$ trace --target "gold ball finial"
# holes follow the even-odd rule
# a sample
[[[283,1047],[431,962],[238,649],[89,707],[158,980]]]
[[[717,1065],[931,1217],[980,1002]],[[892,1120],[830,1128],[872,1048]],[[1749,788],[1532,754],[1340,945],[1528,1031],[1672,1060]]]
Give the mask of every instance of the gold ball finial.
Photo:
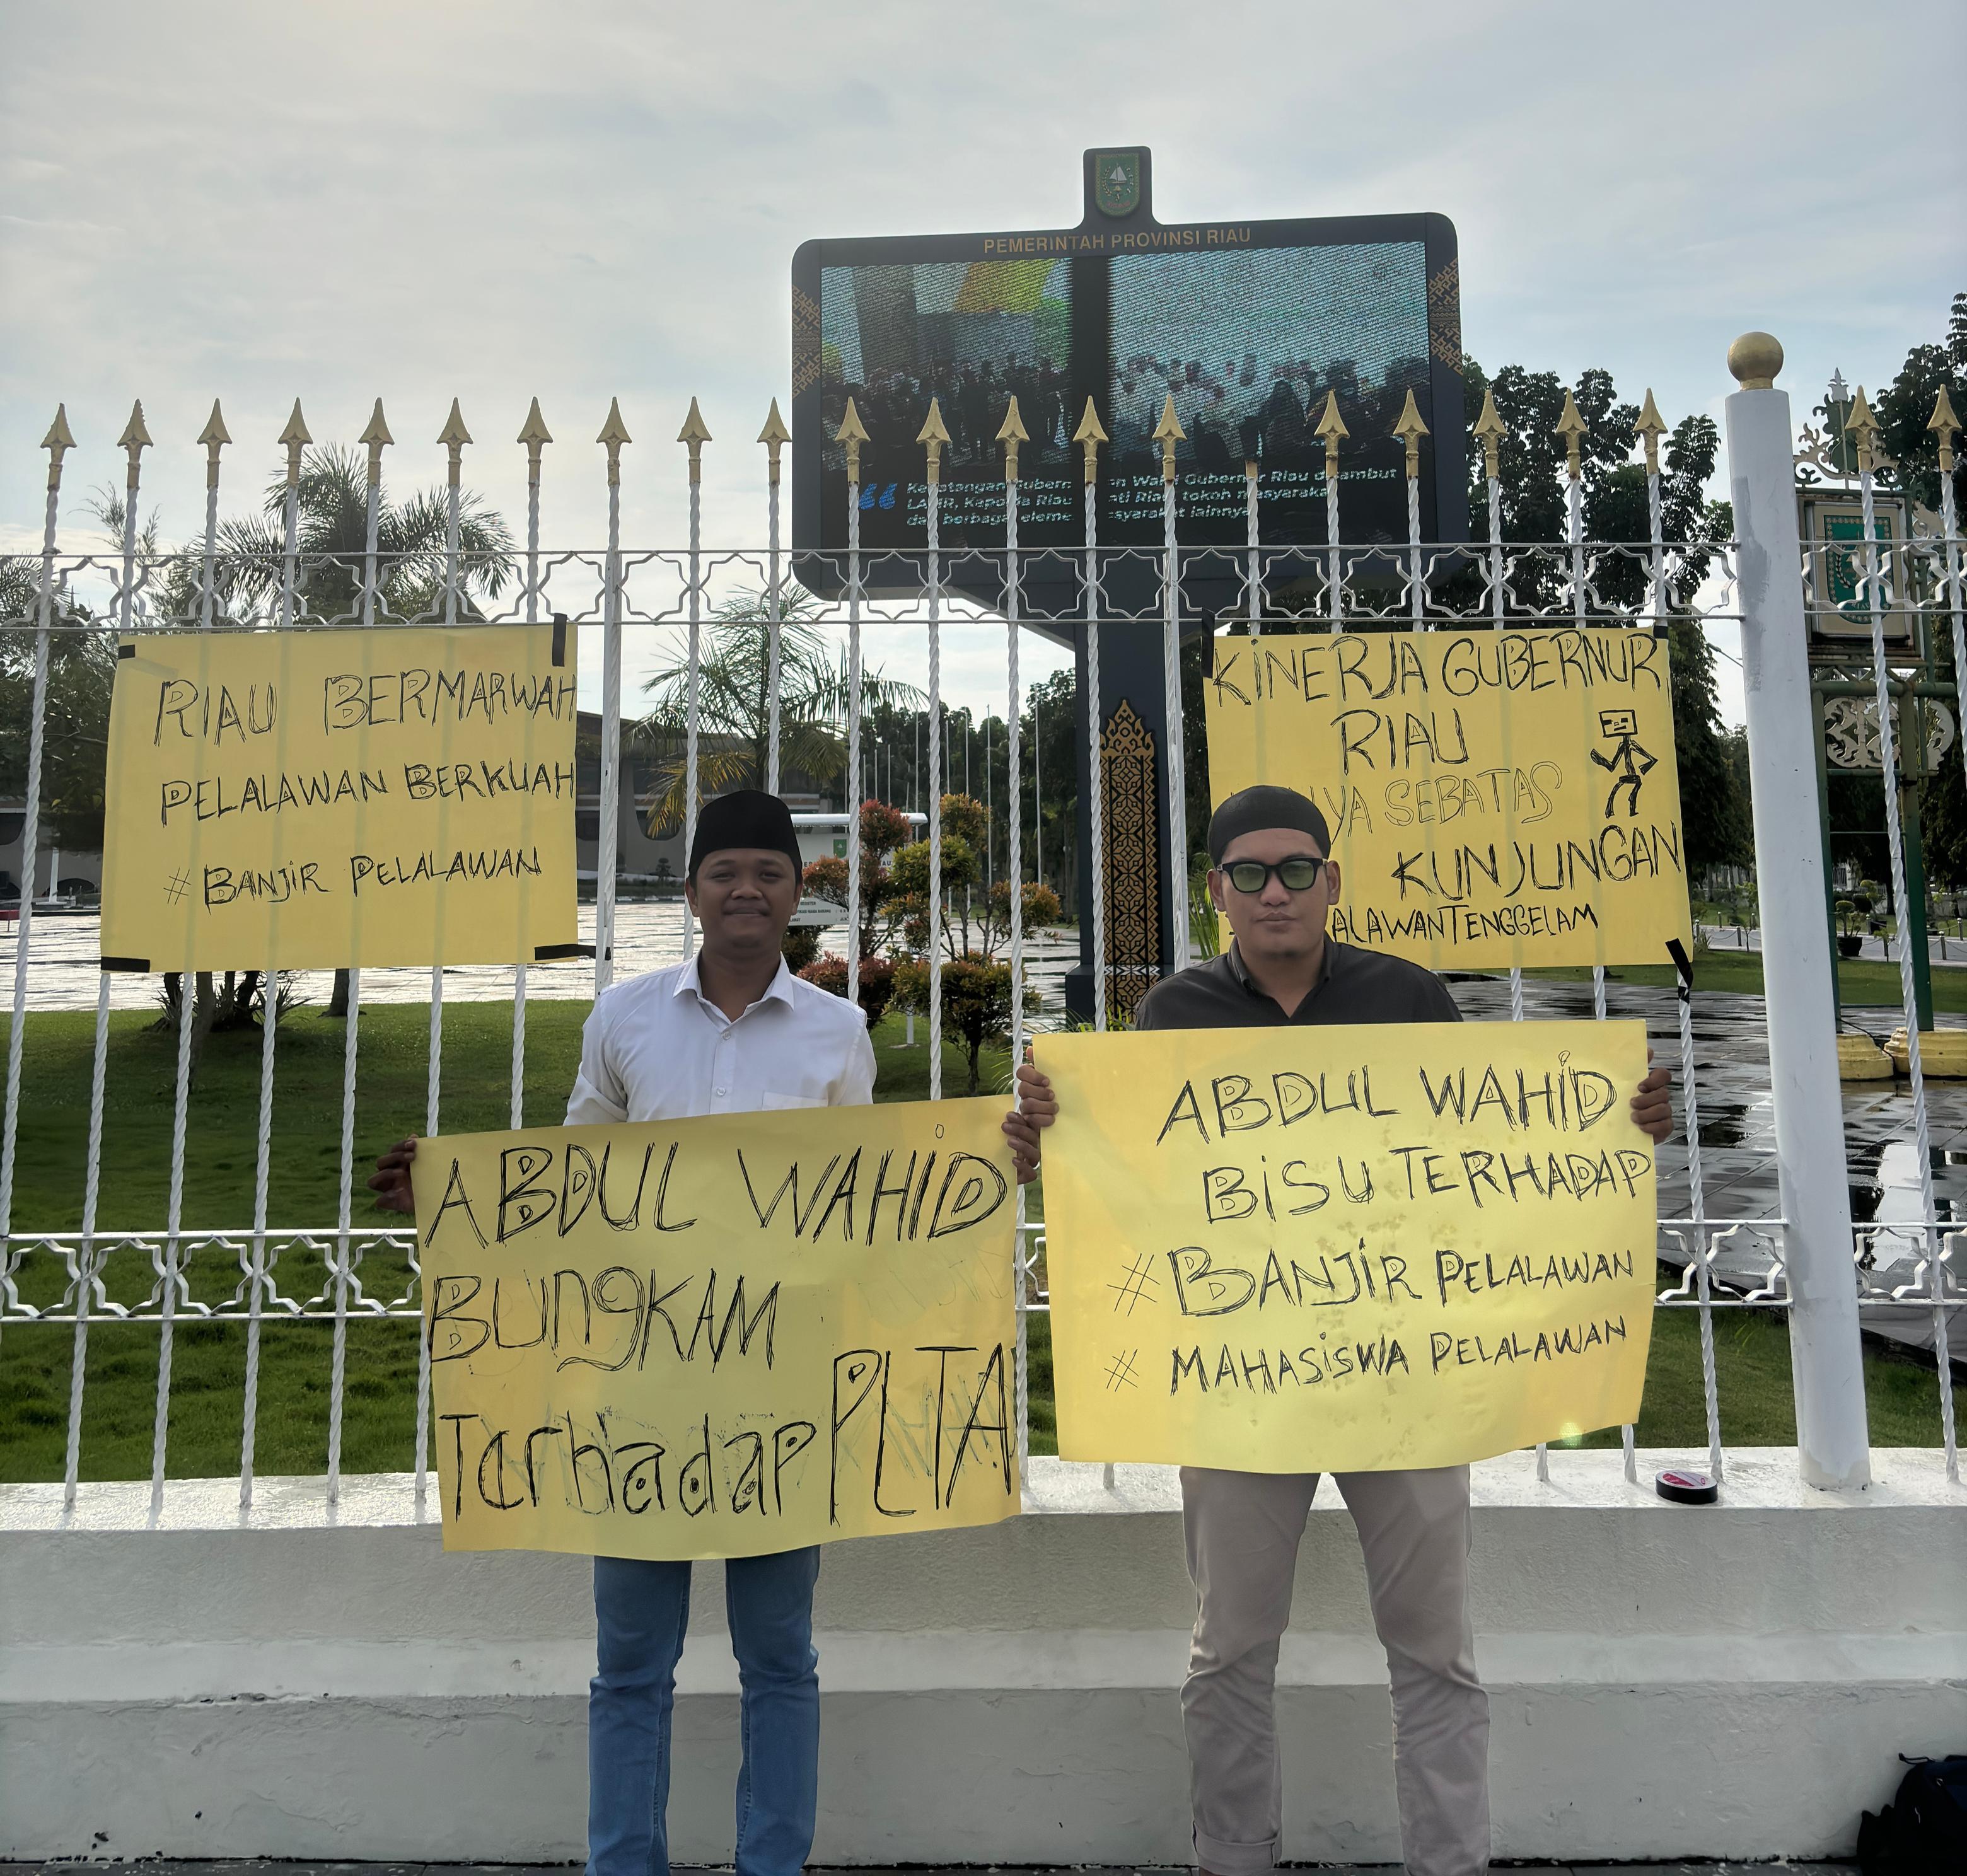
[[[1772,389],[1784,362],[1784,349],[1775,336],[1763,331],[1751,331],[1739,336],[1729,349],[1726,362],[1730,370],[1743,389]]]

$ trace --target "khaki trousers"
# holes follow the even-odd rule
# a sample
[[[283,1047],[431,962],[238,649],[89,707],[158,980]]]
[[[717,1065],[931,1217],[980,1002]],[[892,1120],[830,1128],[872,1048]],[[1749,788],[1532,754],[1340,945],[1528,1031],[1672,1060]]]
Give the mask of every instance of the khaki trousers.
[[[1403,1854],[1411,1876],[1478,1876],[1489,1866],[1490,1828],[1487,1780],[1487,1702],[1476,1674],[1466,1592],[1471,1528],[1467,1468],[1335,1475],[1361,1541],[1374,1624],[1390,1670],[1397,1797]],[[1200,1602],[1181,1704],[1190,1758],[1195,1848],[1200,1865],[1217,1876],[1264,1876],[1277,1859],[1283,1781],[1275,1734],[1274,1685],[1281,1639],[1289,1620],[1297,1551],[1319,1475],[1257,1474],[1184,1468],[1181,1471],[1187,1565]]]

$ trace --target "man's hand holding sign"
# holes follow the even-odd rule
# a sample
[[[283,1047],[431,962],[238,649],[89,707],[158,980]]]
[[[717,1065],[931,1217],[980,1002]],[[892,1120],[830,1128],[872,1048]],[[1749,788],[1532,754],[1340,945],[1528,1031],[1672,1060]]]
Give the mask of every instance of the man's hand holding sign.
[[[1061,1453],[1071,1458],[1181,1461],[1186,1545],[1199,1606],[1184,1703],[1197,1859],[1204,1872],[1255,1876],[1275,1863],[1282,1817],[1273,1689],[1302,1532],[1322,1468],[1333,1468],[1360,1536],[1376,1626],[1388,1652],[1403,1852],[1409,1868],[1473,1872],[1487,1867],[1487,1716],[1468,1610],[1469,1459],[1636,1414],[1650,1323],[1655,1219],[1652,1149],[1671,1128],[1666,1072],[1646,1067],[1643,1032],[1629,1023],[1462,1026],[1445,987],[1425,968],[1326,937],[1342,885],[1323,815],[1304,795],[1258,785],[1223,800],[1210,827],[1211,896],[1236,935],[1227,954],[1159,983],[1139,1006],[1136,1035],[1044,1037],[1019,1072],[1019,1109],[1003,1122],[1022,1178],[1034,1177],[1048,1135],[1048,1245]]]

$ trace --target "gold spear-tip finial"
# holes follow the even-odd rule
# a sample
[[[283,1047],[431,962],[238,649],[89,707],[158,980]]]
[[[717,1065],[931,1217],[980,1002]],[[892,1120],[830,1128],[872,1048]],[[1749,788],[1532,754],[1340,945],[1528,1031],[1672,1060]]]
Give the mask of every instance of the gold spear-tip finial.
[[[835,433],[835,440],[843,446],[846,454],[848,479],[850,483],[858,483],[861,445],[870,438],[861,419],[853,397],[848,396],[842,418]]]
[[[1877,441],[1881,427],[1869,406],[1862,385],[1856,388],[1845,426],[1846,432],[1856,441],[1860,473],[1870,473],[1877,467]]]
[[[1478,440],[1484,452],[1486,477],[1491,480],[1500,480],[1500,444],[1507,430],[1497,409],[1491,387],[1486,387],[1482,409],[1471,431]]]
[[[66,417],[64,404],[58,404],[56,416],[40,447],[51,450],[47,486],[51,489],[59,489],[63,452],[76,446]]]
[[[612,487],[619,485],[619,454],[622,446],[631,441],[619,409],[619,401],[612,396],[609,410],[596,441],[606,447],[608,460],[608,484]]]
[[[776,486],[780,481],[780,454],[783,445],[791,440],[791,433],[784,424],[775,396],[771,400],[768,416],[756,441],[769,448],[769,481]]]
[[[133,493],[138,486],[140,477],[140,456],[141,450],[153,442],[144,422],[140,399],[134,400],[131,413],[118,443],[128,451],[128,463],[126,486]]]
[[[1172,483],[1175,479],[1175,446],[1178,441],[1186,440],[1186,434],[1178,421],[1171,393],[1164,399],[1164,409],[1157,426],[1151,433],[1151,438],[1160,444],[1162,459],[1162,473],[1164,483]]]
[[[527,418],[515,440],[527,447],[528,460],[528,469],[529,486],[536,486],[540,479],[542,447],[553,440],[544,420],[536,396],[531,399]]]
[[[1098,445],[1109,440],[1100,421],[1093,399],[1089,394],[1080,424],[1071,440],[1082,445],[1084,452],[1084,479],[1089,485],[1097,479],[1097,451]]]
[[[683,423],[679,431],[677,441],[686,445],[689,451],[689,479],[693,485],[700,482],[701,450],[703,444],[712,438],[700,414],[696,399],[693,396]]]
[[[133,401],[132,412],[123,431],[118,439],[118,445],[133,452],[152,444],[153,441],[146,427],[140,399]]]
[[[454,397],[444,427],[437,440],[447,446],[448,453],[448,481],[451,486],[457,486],[461,479],[461,453],[463,447],[473,441],[465,425],[458,399]]]
[[[300,478],[303,447],[312,441],[302,416],[300,400],[296,397],[288,423],[276,441],[286,446],[288,454],[286,480],[289,489],[297,487]]]
[[[926,447],[927,479],[931,486],[939,484],[940,458],[943,446],[951,440],[939,410],[939,401],[932,396],[925,422],[916,440]]]
[[[208,489],[216,488],[219,479],[221,448],[232,441],[223,420],[219,400],[215,398],[207,423],[196,441],[208,450],[207,485]]]
[[[1943,384],[1939,388],[1933,415],[1926,428],[1938,434],[1939,463],[1942,473],[1950,473],[1954,466],[1953,438],[1961,428],[1951,403],[1947,388]]]
[[[380,486],[383,448],[394,444],[383,414],[382,400],[379,396],[375,401],[370,419],[357,440],[367,446],[368,454],[368,482],[372,491]],[[453,451],[453,461],[455,465],[456,453]]]
[[[1390,433],[1403,441],[1405,448],[1405,468],[1409,479],[1417,479],[1420,473],[1419,444],[1420,438],[1430,434],[1419,412],[1413,389],[1409,386],[1403,409]]]
[[[1019,444],[1029,440],[1029,433],[1022,424],[1016,395],[1010,397],[1003,421],[995,438],[1005,446],[1005,479],[1008,483],[1018,480],[1018,455]]]
[[[1659,444],[1660,438],[1668,433],[1668,428],[1658,411],[1652,392],[1649,386],[1636,428],[1643,442],[1648,475],[1657,475],[1659,472]]]
[[[611,396],[610,408],[596,441],[614,450],[632,441],[619,412],[618,399]]]
[[[1325,471],[1328,479],[1336,476],[1339,442],[1350,435],[1340,414],[1335,391],[1329,389],[1326,405],[1313,433],[1324,441]]]
[[[1552,432],[1564,439],[1567,456],[1567,473],[1574,480],[1581,475],[1581,446],[1582,439],[1587,432],[1587,427],[1577,407],[1572,392],[1567,387],[1562,412]]]

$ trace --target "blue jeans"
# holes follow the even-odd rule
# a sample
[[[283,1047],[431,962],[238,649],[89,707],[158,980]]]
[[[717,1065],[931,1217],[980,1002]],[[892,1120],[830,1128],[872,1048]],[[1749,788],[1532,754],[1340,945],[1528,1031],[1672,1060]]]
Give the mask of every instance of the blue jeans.
[[[595,1558],[598,1671],[590,1687],[589,1876],[669,1876],[666,1823],[674,1675],[686,1633],[691,1563]],[[819,1721],[817,1657],[811,1643],[812,1600],[820,1561],[816,1545],[771,1555],[725,1560],[727,1621],[740,1672],[742,1763],[736,1789],[735,1867],[738,1876],[798,1876],[812,1844],[816,1810]]]

